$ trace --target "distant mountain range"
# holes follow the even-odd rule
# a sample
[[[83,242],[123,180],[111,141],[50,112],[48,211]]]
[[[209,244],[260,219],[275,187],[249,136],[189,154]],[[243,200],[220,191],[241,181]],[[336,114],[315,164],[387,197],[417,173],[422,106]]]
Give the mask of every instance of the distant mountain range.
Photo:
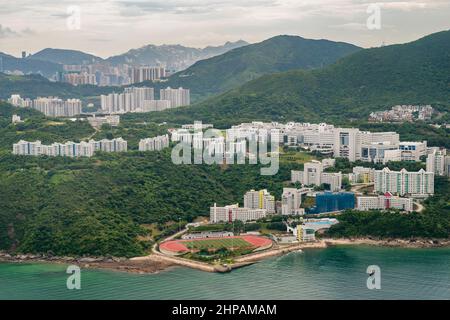
[[[221,46],[209,46],[202,49],[186,47],[179,45],[148,45],[138,49],[133,49],[123,54],[104,59],[94,55],[80,51],[75,50],[47,48],[42,50],[23,59],[19,58],[0,52],[0,55],[3,59],[3,70],[7,70],[12,71],[17,70],[27,74],[33,73],[49,77],[53,76],[57,71],[61,71],[64,64],[71,65],[98,63],[108,63],[115,65],[124,63],[138,65],[157,65],[166,66],[167,69],[177,71],[185,69],[200,60],[223,54],[228,51],[236,48],[248,45],[246,41],[240,40],[236,42],[228,42]]]
[[[159,46],[153,45],[148,45],[137,49],[133,49],[123,54],[111,57],[105,60],[115,65],[120,64],[132,64],[139,65],[143,64],[152,65],[162,65],[171,70],[183,70],[198,61],[222,54],[233,49],[248,45],[248,43],[242,40],[235,42],[228,42],[222,46],[209,46],[203,49],[187,47],[180,45],[163,45]]]
[[[293,121],[324,121],[345,122],[351,119],[366,119],[370,111],[386,109],[396,104],[431,104],[450,113],[450,31],[443,31],[425,37],[411,43],[361,50],[339,60],[334,64],[321,69],[307,70],[296,70],[262,76],[224,94],[210,98],[202,103],[186,108],[170,111],[152,116],[155,121],[166,120],[183,123],[194,120],[202,120],[220,126],[225,126],[246,121],[266,120]]]
[[[190,88],[195,100],[229,90],[266,74],[298,69],[311,69],[323,67],[333,63],[345,56],[362,49],[351,44],[323,40],[313,40],[295,36],[277,36],[262,42],[241,47],[212,58],[199,61],[192,66],[171,76],[168,82],[162,84],[166,86]]]

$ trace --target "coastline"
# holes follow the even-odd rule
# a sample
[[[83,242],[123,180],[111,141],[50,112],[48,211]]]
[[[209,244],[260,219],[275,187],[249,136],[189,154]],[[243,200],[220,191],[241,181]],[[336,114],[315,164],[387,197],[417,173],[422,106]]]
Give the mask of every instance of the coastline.
[[[437,248],[450,247],[450,239],[424,239],[420,238],[414,239],[399,239],[395,238],[391,239],[384,239],[362,238],[324,238],[320,240],[323,241],[329,246],[346,245],[363,245],[384,247],[401,248],[414,248],[418,249],[423,248]]]
[[[126,258],[112,257],[82,257],[78,258],[70,257],[64,257],[29,254],[12,255],[4,252],[0,252],[0,262],[11,263],[48,263],[69,265],[73,264],[78,266],[81,268],[103,270],[107,270],[140,274],[155,274],[175,266],[175,264],[172,264],[166,261],[152,259],[150,255],[146,260],[135,260]]]
[[[361,238],[324,238],[314,242],[280,246],[275,246],[270,249],[235,258],[235,263],[226,267],[212,265],[196,261],[179,258],[169,257],[162,254],[153,254],[146,256],[130,258],[110,257],[78,257],[80,258],[50,256],[35,254],[22,254],[14,255],[3,252],[0,252],[0,262],[15,263],[48,263],[63,264],[67,265],[74,264],[87,269],[107,270],[139,274],[155,274],[169,269],[176,266],[181,266],[195,269],[207,272],[227,272],[259,262],[271,257],[284,255],[299,250],[322,249],[335,246],[357,245],[361,245],[381,247],[419,249],[434,248],[443,248],[450,247],[450,239],[383,239]]]

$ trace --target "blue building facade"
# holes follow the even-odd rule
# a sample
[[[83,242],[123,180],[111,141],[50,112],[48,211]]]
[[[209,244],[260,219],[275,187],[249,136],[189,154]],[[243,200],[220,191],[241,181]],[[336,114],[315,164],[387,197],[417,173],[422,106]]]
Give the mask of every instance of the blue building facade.
[[[316,196],[316,206],[306,211],[309,214],[315,214],[346,210],[347,209],[355,209],[355,198],[354,193],[350,192],[335,192],[337,193],[329,192],[322,193],[318,193]]]

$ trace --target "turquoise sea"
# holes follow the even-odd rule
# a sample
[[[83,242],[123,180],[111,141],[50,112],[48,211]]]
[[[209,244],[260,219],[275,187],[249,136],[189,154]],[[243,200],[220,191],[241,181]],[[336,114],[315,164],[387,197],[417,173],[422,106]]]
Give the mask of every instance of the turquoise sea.
[[[251,266],[236,270],[227,274],[214,274],[178,267],[157,274],[141,275],[110,271],[81,270],[81,290],[67,290],[66,285],[67,275],[65,265],[45,264],[0,264],[0,299],[228,299],[260,299],[265,300],[288,299],[450,299],[450,249],[409,249],[345,246],[289,254],[266,260]],[[367,275],[366,268],[370,265],[378,265],[381,269],[381,290],[369,290],[366,286]]]

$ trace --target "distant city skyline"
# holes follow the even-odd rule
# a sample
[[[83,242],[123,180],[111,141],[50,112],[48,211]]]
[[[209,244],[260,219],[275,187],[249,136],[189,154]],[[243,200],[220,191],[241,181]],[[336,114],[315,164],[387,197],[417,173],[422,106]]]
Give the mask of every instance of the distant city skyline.
[[[29,53],[35,53],[47,47],[78,50],[94,54],[103,58],[123,53],[131,49],[150,44],[179,44],[189,47],[203,48],[209,45],[221,45],[228,41],[244,40],[252,44],[280,34],[296,35],[313,39],[325,39],[348,42],[363,47],[377,47],[384,43],[389,44],[409,42],[431,33],[450,29],[450,2],[446,0],[422,0],[398,1],[382,0],[375,2],[364,0],[249,0],[245,1],[229,0],[154,0],[150,1],[132,0],[71,0],[17,0],[13,2],[0,0],[0,51],[20,57],[22,51]],[[368,9],[371,4],[378,5],[381,11],[381,28],[373,30],[367,28],[366,21],[374,13]]]

